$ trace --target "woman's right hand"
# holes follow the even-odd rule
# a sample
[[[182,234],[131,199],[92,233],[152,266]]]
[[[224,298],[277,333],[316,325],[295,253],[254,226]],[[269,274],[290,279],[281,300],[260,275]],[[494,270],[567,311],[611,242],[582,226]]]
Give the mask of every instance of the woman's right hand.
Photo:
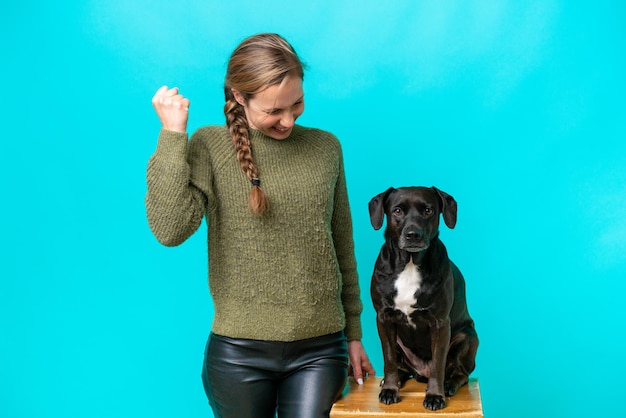
[[[152,98],[152,103],[161,122],[163,129],[179,132],[186,132],[188,117],[188,112],[190,101],[180,94],[177,87],[171,89],[166,86],[161,86]]]

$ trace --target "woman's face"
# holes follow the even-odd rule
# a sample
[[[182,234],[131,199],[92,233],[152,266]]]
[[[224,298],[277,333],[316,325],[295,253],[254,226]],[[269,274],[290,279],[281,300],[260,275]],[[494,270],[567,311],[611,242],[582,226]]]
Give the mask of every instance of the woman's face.
[[[233,90],[236,100],[244,107],[248,123],[250,127],[258,130],[270,137],[279,140],[286,139],[290,135],[296,120],[304,111],[304,96],[302,84],[302,78],[287,76],[283,83],[272,85],[253,96],[246,102],[238,91]]]

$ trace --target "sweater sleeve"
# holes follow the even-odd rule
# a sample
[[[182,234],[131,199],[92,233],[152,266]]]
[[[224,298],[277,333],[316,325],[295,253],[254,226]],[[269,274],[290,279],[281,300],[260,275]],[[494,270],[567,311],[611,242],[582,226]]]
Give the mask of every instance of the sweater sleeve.
[[[332,224],[334,241],[342,278],[342,290],[341,295],[346,321],[345,333],[348,341],[362,339],[362,332],[360,318],[362,307],[354,246],[352,223],[342,156],[340,156],[339,176],[337,182],[335,192],[333,218]]]
[[[145,201],[148,223],[157,240],[167,246],[175,246],[181,244],[198,229],[204,215],[207,202],[207,196],[191,182],[192,175],[188,158],[190,146],[187,140],[187,134],[164,130],[160,131],[156,150],[149,160],[147,170],[147,190]]]

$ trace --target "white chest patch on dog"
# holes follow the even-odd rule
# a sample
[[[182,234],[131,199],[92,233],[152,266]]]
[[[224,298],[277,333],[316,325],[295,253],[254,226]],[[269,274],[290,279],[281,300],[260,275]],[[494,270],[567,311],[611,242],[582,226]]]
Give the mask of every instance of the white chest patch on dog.
[[[418,268],[413,263],[411,259],[401,274],[399,274],[395,282],[395,286],[397,293],[394,300],[395,308],[404,313],[407,317],[408,323],[415,328],[415,325],[410,318],[410,314],[416,310],[415,306],[417,301],[415,294],[420,289],[422,278]]]

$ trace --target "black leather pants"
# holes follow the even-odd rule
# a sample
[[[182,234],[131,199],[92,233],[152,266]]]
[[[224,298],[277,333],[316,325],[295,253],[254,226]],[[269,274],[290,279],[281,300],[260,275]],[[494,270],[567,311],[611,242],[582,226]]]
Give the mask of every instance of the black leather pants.
[[[343,332],[320,337],[292,342],[278,342],[237,339],[211,334],[206,347],[202,376],[204,387],[215,417],[220,418],[273,418],[277,412],[279,418],[317,418],[328,417],[332,405],[341,393],[346,383],[348,362],[347,343]]]

